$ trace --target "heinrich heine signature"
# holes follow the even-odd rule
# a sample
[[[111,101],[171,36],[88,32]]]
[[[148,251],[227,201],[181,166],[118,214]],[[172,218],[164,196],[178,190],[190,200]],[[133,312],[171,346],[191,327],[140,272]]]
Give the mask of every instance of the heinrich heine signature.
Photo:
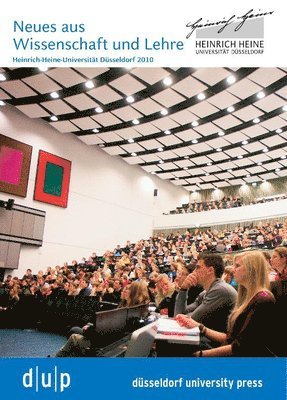
[[[196,21],[192,23],[193,22],[188,22],[186,25],[187,28],[190,28],[190,30],[186,36],[187,39],[191,36],[194,31],[199,28],[216,26],[220,25],[221,26],[217,33],[221,33],[226,27],[232,23],[237,22],[239,21],[234,30],[236,32],[240,30],[248,19],[250,19],[267,15],[270,15],[274,13],[274,11],[264,12],[253,13],[253,9],[251,9],[243,15],[241,16],[232,15],[229,19],[223,18],[222,20],[213,22],[209,22],[209,20],[208,19],[206,23],[202,23],[203,18],[200,18]]]

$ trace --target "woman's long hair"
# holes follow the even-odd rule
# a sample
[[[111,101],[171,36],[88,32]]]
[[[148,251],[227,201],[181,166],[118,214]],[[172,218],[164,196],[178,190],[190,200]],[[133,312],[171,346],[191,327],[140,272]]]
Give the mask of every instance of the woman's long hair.
[[[157,307],[158,307],[163,300],[167,297],[171,297],[173,294],[175,290],[175,284],[171,282],[167,274],[160,274],[158,278],[156,284],[156,290],[155,303]],[[166,281],[168,285],[168,289],[165,293],[162,291],[161,284],[162,281]]]
[[[235,256],[234,263],[238,257],[242,258],[242,262],[246,270],[246,280],[247,282],[244,287],[243,285],[239,284],[238,289],[238,295],[236,303],[234,309],[230,315],[229,320],[229,330],[233,327],[234,323],[237,318],[246,308],[250,302],[253,297],[259,292],[263,290],[268,291],[272,297],[273,296],[269,289],[270,286],[268,274],[268,265],[266,260],[263,254],[259,251],[255,251],[249,252]]]
[[[145,281],[133,281],[129,287],[129,295],[127,301],[127,306],[130,307],[137,305],[149,303],[150,299],[149,297],[147,285]]]

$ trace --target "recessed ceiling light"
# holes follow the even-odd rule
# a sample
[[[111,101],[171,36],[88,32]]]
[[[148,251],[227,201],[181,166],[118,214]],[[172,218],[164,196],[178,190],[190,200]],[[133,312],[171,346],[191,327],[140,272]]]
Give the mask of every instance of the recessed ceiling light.
[[[160,159],[159,164],[164,164],[164,162],[165,161],[161,160]]]
[[[50,96],[54,99],[59,98],[59,94],[57,92],[53,92],[49,94],[51,95]]]
[[[95,133],[98,133],[100,131],[96,128],[95,127],[92,131]]]
[[[256,187],[257,185],[256,181],[255,183],[254,181],[252,184],[253,187]]]
[[[133,96],[128,96],[127,98],[126,96],[126,101],[129,103],[133,103],[135,100]]]
[[[227,109],[228,112],[232,112],[236,109],[232,106],[229,106]]]
[[[190,124],[194,127],[195,127],[199,125],[198,121],[194,121]]]
[[[278,134],[283,132],[284,131],[280,128],[276,130],[276,134],[277,132]]]
[[[133,152],[132,151],[131,156],[137,156],[137,153]]]
[[[279,158],[283,159],[286,159],[286,155],[283,155]]]
[[[172,84],[172,80],[171,77],[167,77],[163,79],[163,84],[167,86],[171,85]]]
[[[90,89],[94,88],[95,85],[94,85],[93,81],[89,80],[90,81],[86,81],[85,84],[86,88]]]
[[[281,169],[280,168],[276,168],[275,171],[275,172],[279,172]]]
[[[217,152],[221,152],[222,150],[222,148],[217,148],[216,150]]]
[[[284,105],[282,108],[283,111],[287,111],[287,105]]]
[[[53,121],[58,121],[58,117],[54,115],[50,117],[50,120]]]
[[[100,143],[98,146],[102,148],[106,146],[105,145],[104,143]]]
[[[184,156],[184,159],[189,159],[189,156]]]
[[[270,151],[269,150],[268,148],[265,148],[261,151],[266,152]]]
[[[151,174],[155,175],[157,173],[154,171],[152,171]]]
[[[7,104],[3,101],[1,100],[0,100],[0,106],[3,106]]]
[[[197,95],[197,99],[200,100],[204,100],[206,97],[204,93],[200,93]]]
[[[265,97],[265,93],[262,91],[261,91],[257,93],[257,98],[260,99],[264,98]]]
[[[234,75],[230,75],[232,76],[229,76],[226,80],[228,84],[233,84],[236,80],[235,76]]]
[[[170,130],[166,130],[163,132],[167,135],[171,134],[171,131]]]
[[[258,162],[257,165],[260,166],[262,165],[262,162]]]
[[[99,106],[95,108],[95,112],[98,113],[102,113],[103,111],[103,109]]]
[[[205,176],[209,176],[211,174],[209,173],[205,173]]]
[[[221,131],[219,131],[218,134],[218,136],[224,136],[225,134],[225,132]]]
[[[173,180],[179,180],[179,178],[177,177]]]
[[[167,109],[163,109],[160,111],[161,115],[167,115],[168,114],[168,110]]]
[[[250,176],[250,174],[248,174],[247,173],[246,178],[249,178]]]
[[[237,157],[238,159],[242,159],[244,157],[242,155],[238,155]]]
[[[199,140],[195,139],[191,141],[193,142],[191,143],[195,144],[199,142],[197,141]]]
[[[231,173],[233,170],[232,169],[228,169],[227,172]]]
[[[135,125],[139,124],[139,120],[137,119],[135,119],[131,122]]]
[[[242,140],[242,145],[247,145],[248,144],[248,140],[244,140],[243,142]]]
[[[260,121],[260,119],[258,118],[254,118],[253,121],[253,123],[259,123]]]
[[[129,138],[131,139],[128,139],[129,144],[130,143],[134,143],[134,139],[133,138]]]
[[[0,76],[0,81],[5,81],[6,80],[6,76],[5,75],[1,73]]]
[[[207,166],[211,166],[212,164],[212,162],[208,162],[207,165]]]
[[[188,170],[188,167],[185,167],[182,169],[187,170]]]
[[[157,149],[160,153],[161,152],[163,151],[163,148],[161,147]]]
[[[48,67],[43,67],[45,66],[37,68],[42,72],[44,72],[48,71]]]

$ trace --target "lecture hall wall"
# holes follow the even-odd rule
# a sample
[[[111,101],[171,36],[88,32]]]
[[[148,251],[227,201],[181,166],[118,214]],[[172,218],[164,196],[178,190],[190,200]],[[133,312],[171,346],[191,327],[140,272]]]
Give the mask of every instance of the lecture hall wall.
[[[26,246],[22,246],[18,270],[13,271],[14,275],[21,276],[28,266],[35,272],[41,269],[75,259],[79,261],[83,257],[88,257],[94,250],[100,255],[108,249],[112,250],[117,244],[124,245],[127,240],[135,241],[142,238],[148,238],[152,233],[154,216],[173,208],[182,203],[188,202],[189,194],[185,189],[177,187],[152,175],[145,173],[139,166],[131,166],[118,157],[111,157],[102,150],[94,146],[87,146],[71,133],[61,133],[55,130],[47,123],[43,121],[29,118],[16,109],[8,105],[0,109],[0,130],[2,134],[33,146],[27,197],[23,198],[1,192],[0,199],[5,201],[9,198],[14,198],[16,203],[46,211],[46,219],[43,246],[39,248]],[[32,200],[33,196],[39,148],[72,161],[72,169],[68,205],[66,209]],[[158,196],[154,198],[154,189],[158,189]]]

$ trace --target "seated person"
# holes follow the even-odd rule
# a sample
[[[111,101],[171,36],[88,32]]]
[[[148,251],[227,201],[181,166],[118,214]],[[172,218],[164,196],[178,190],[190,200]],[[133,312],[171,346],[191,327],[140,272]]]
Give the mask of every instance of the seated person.
[[[167,274],[161,274],[158,278],[156,283],[156,287],[155,304],[160,314],[167,315],[171,317],[173,316],[174,312],[175,301],[177,294],[175,286],[175,283],[171,282]]]
[[[201,332],[208,338],[219,343],[220,347],[204,350],[199,350],[193,354],[197,357],[232,356],[256,357],[261,356],[274,356],[274,354],[270,349],[270,341],[272,331],[274,327],[272,323],[272,316],[274,308],[274,297],[269,290],[268,268],[265,257],[259,251],[255,251],[238,255],[235,259],[234,265],[235,269],[234,274],[235,278],[238,283],[238,296],[236,304],[229,318],[227,333],[220,332],[205,326],[194,319],[181,314],[176,317],[180,325],[191,328],[198,326]]]
[[[89,352],[91,347],[93,344],[94,331],[93,327],[93,323],[89,323],[82,328],[76,327],[77,328],[72,328],[71,332],[77,332],[71,334],[68,340],[64,346],[55,354],[55,357],[78,357],[83,356]],[[122,293],[122,300],[118,307],[130,307],[142,304],[148,304],[149,300],[147,285],[142,281],[135,281],[125,288],[125,289]]]
[[[176,299],[175,310],[174,315],[185,313],[197,321],[213,329],[226,332],[228,317],[235,304],[237,297],[237,292],[232,286],[221,279],[224,269],[224,265],[222,257],[217,254],[202,254],[199,258],[195,269],[184,281]],[[204,289],[195,300],[192,304],[186,305],[187,290],[191,287],[195,287],[197,285],[201,285]]]

